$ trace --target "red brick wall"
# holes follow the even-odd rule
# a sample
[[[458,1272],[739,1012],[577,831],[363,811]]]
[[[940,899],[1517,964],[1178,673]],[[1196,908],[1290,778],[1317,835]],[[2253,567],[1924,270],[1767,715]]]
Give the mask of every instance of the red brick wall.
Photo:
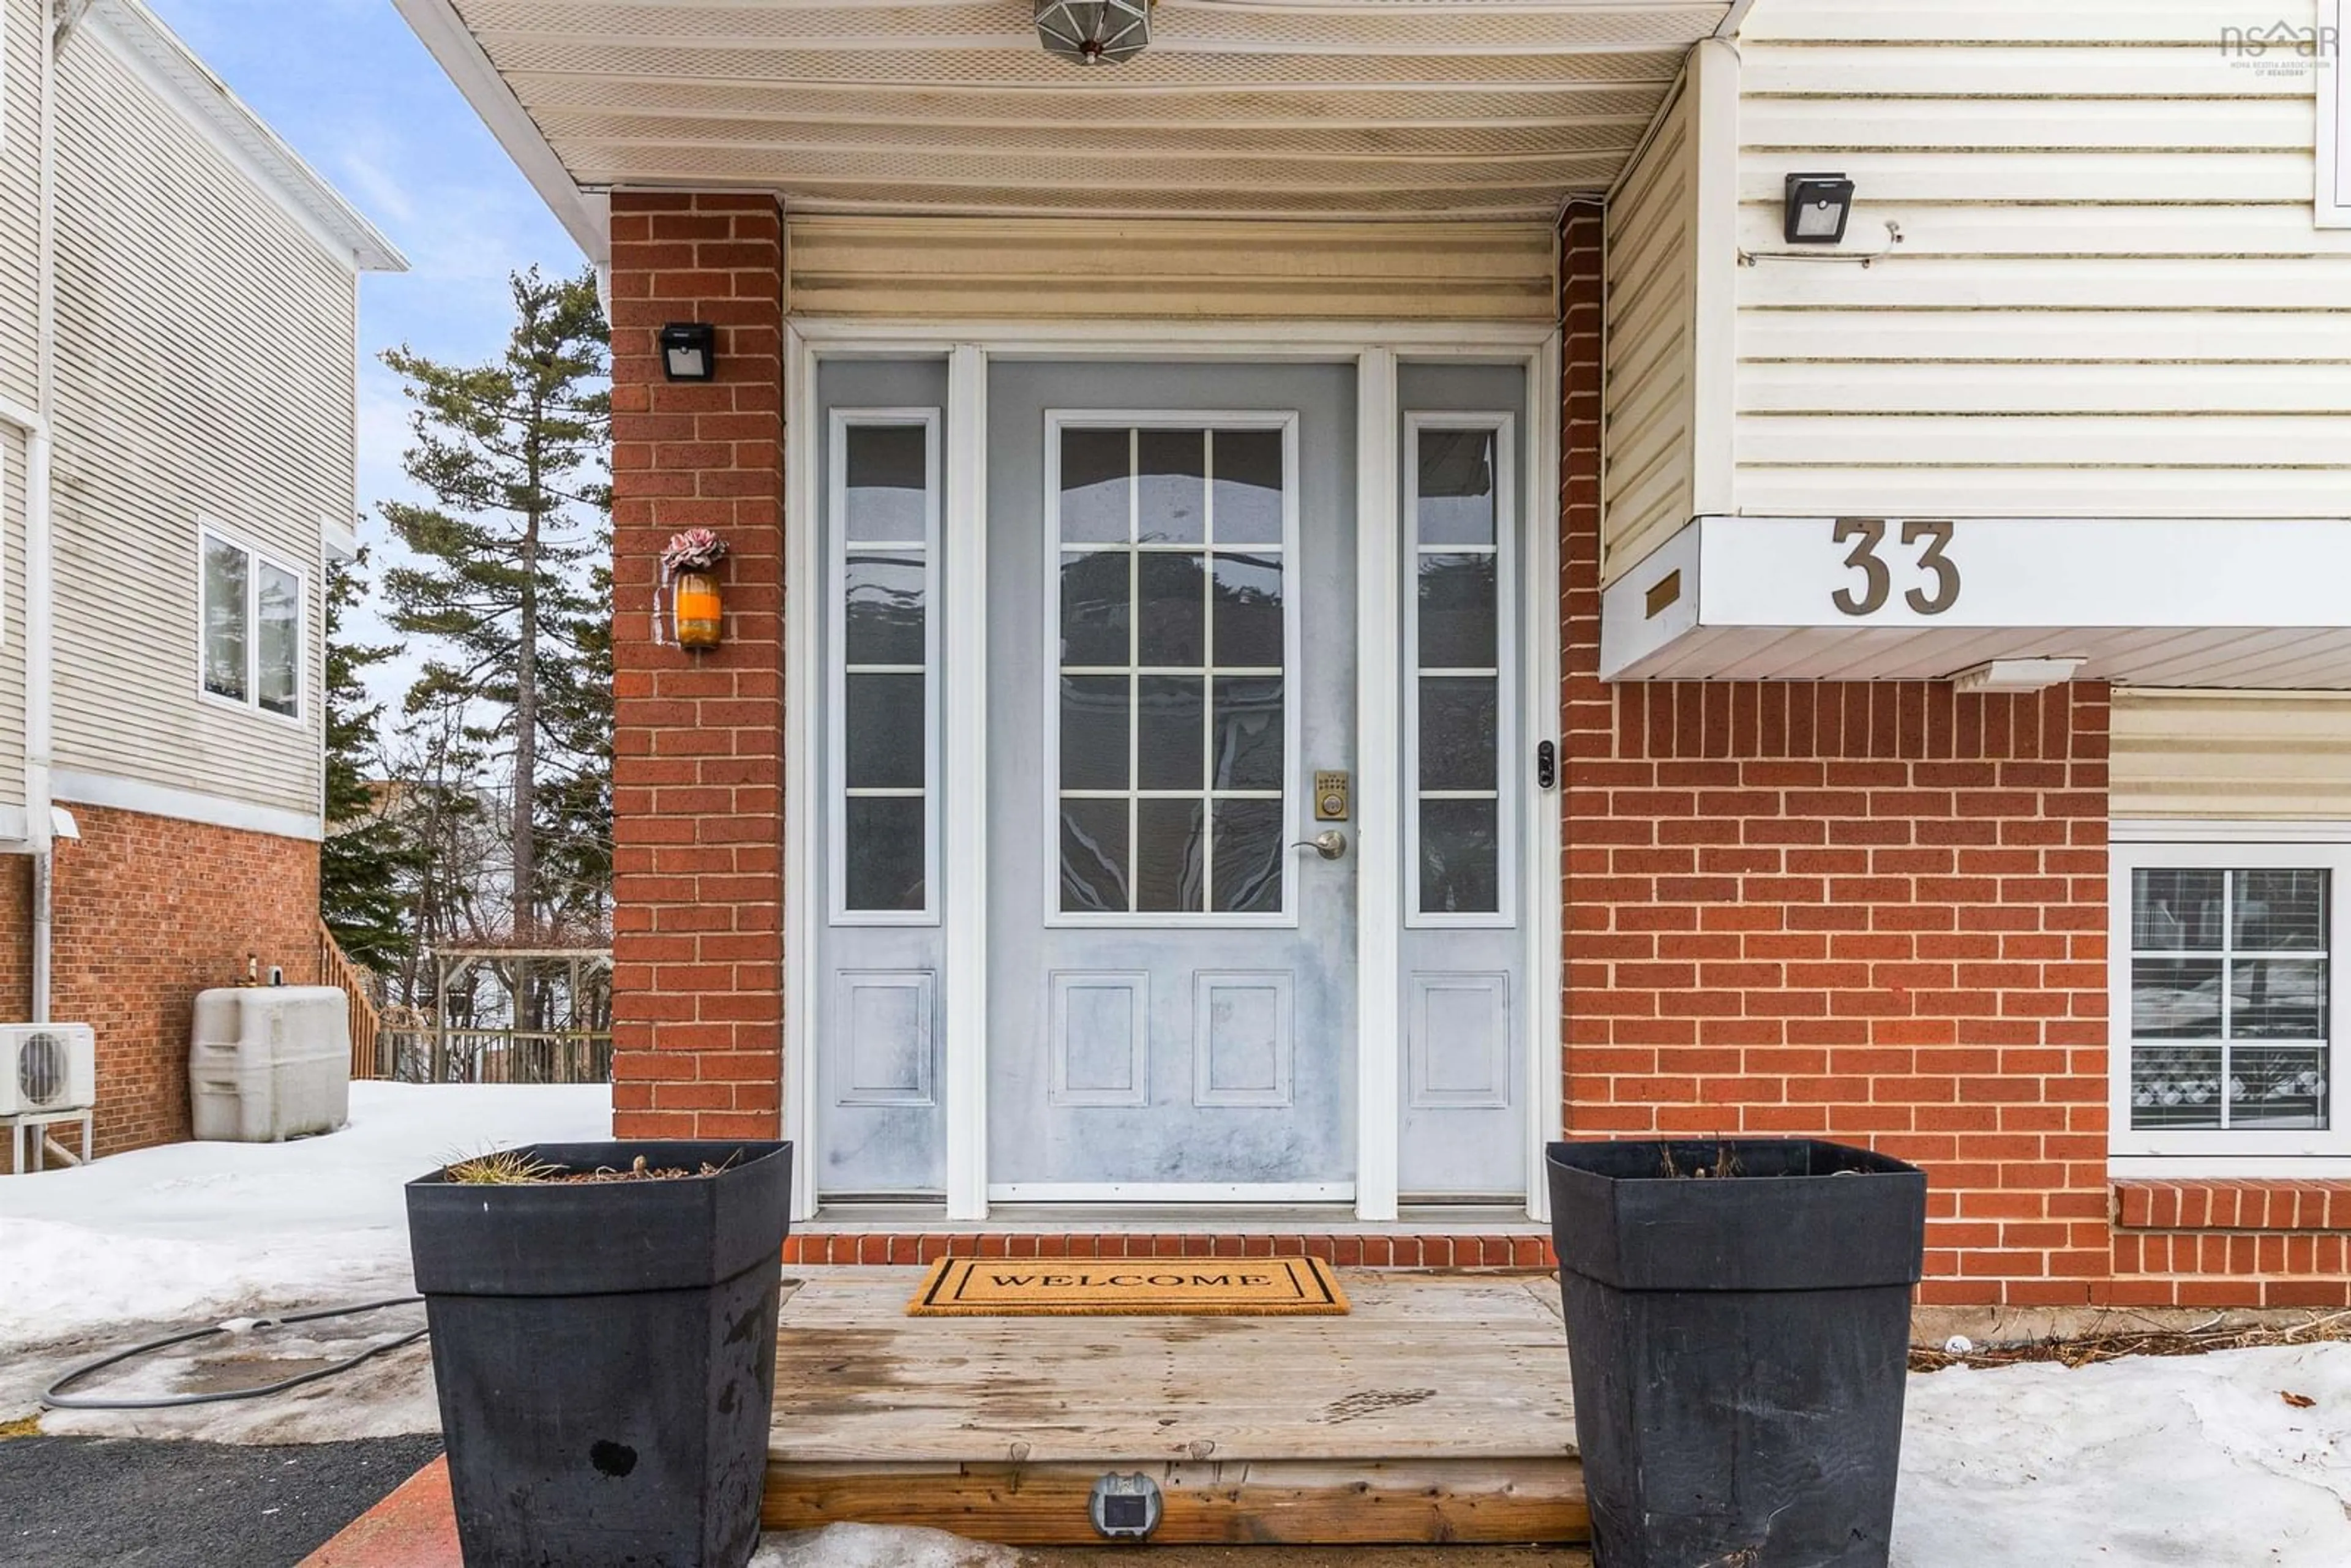
[[[0,1020],[28,1020],[31,1011],[32,859],[28,854],[0,855]]]
[[[781,213],[771,197],[624,193],[614,196],[612,260],[615,742],[615,1126],[620,1136],[774,1135],[780,1125],[782,913],[783,590]],[[654,642],[659,550],[674,531],[714,528],[732,548],[723,571],[725,645],[692,653]],[[716,382],[671,384],[662,375],[655,335],[669,321],[705,321],[718,327]]]
[[[1599,682],[1599,223],[1580,212],[1566,225],[1568,356],[1564,488],[1567,1124],[1574,1134],[1824,1134],[1921,1162],[1932,1176],[1927,1301],[2085,1304],[2110,1271],[2105,1173],[2106,691],[2085,684],[2026,696],[1959,696],[1947,684],[1626,684]]]
[[[319,848],[315,842],[75,803],[80,840],[57,841],[53,888],[52,1017],[95,1026],[99,1097],[95,1143],[101,1155],[190,1136],[186,1065],[194,996],[204,988],[241,983],[252,955],[263,972],[280,966],[289,985],[316,983]],[[0,859],[0,1005],[13,1022],[29,1019],[29,857]]]
[[[2189,1307],[2351,1308],[2351,1181],[2127,1179],[2116,1183],[2113,1301],[2119,1304]]]

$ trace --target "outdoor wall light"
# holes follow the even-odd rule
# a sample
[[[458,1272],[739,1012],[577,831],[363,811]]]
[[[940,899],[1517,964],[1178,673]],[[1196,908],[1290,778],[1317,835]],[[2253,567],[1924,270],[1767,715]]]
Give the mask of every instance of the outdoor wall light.
[[[1041,43],[1048,52],[1082,66],[1118,64],[1140,52],[1150,42],[1150,0],[1035,0],[1033,16]]]
[[[673,382],[703,382],[715,379],[715,327],[707,323],[673,323],[662,327],[659,339],[666,377]]]
[[[1790,245],[1835,245],[1844,240],[1855,194],[1855,183],[1841,173],[1792,173],[1786,176],[1783,237]]]

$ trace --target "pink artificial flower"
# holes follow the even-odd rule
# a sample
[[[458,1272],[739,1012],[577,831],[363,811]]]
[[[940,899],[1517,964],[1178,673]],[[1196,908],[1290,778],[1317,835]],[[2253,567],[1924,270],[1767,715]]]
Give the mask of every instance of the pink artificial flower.
[[[674,535],[662,553],[661,559],[665,574],[673,575],[681,571],[705,571],[714,568],[728,552],[728,545],[713,529],[697,527]]]

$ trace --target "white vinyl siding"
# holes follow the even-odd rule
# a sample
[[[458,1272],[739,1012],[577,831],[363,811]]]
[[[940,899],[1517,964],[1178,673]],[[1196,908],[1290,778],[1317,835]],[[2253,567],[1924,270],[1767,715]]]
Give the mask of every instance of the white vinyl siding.
[[[1738,245],[1759,257],[1738,272],[1736,494],[1740,511],[1780,515],[2342,516],[2351,480],[2351,232],[2314,223],[2316,72],[2233,56],[2221,46],[2224,24],[2314,26],[2318,0],[2285,0],[2238,16],[2198,0],[1988,0],[1959,6],[1900,6],[1845,0],[1761,0],[1741,33]],[[1802,170],[1842,170],[1859,186],[1845,256],[1887,253],[1877,262],[1778,259],[1783,176]]]
[[[1549,322],[1557,319],[1556,235],[1551,224],[1146,222],[819,216],[793,218],[789,225],[788,308],[794,316],[1048,319],[1361,319]]]
[[[33,0],[0,0],[0,394],[23,409],[37,402],[38,200],[41,6]],[[27,469],[26,432],[0,423],[0,808],[21,808],[26,800],[25,762],[24,558]]]
[[[127,779],[315,817],[321,786],[318,705],[305,701],[298,720],[272,721],[201,695],[198,517],[221,518],[237,541],[319,581],[321,518],[350,515],[354,434],[354,277],[235,162],[122,57],[103,26],[85,26],[70,38],[60,62],[57,518],[57,749],[61,770]],[[323,678],[319,616],[305,614],[301,689],[316,693]]]
[[[5,34],[0,34],[0,394],[28,409],[37,402],[39,170],[42,5],[36,0],[0,0],[0,17],[5,17]]]
[[[1604,573],[1609,576],[1637,561],[1694,515],[1693,387],[1698,127],[1694,97],[1686,79],[1649,145],[1609,204],[1606,218],[1605,367],[1604,383]]]
[[[2351,821],[2351,693],[2266,691],[2119,690],[2113,695],[2111,771],[2112,814],[2118,819],[2317,821]]]

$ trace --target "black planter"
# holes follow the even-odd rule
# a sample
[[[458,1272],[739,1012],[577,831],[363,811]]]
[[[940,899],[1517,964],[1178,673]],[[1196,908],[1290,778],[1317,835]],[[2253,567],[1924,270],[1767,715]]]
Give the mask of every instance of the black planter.
[[[425,1302],[461,1545],[467,1568],[741,1568],[756,1548],[770,1420],[782,1246],[789,1228],[791,1147],[788,1142],[646,1142],[535,1145],[520,1152],[568,1170],[625,1169],[640,1155],[656,1167],[726,1166],[716,1176],[607,1184],[459,1185],[434,1173],[406,1186],[415,1278]]]
[[[1813,1140],[1552,1143],[1547,1157],[1555,1245],[1561,1263],[1577,1430],[1593,1524],[1596,1568],[1885,1568],[1894,1507],[1912,1290],[1922,1273],[1926,1176],[1915,1167],[1868,1151]]]

